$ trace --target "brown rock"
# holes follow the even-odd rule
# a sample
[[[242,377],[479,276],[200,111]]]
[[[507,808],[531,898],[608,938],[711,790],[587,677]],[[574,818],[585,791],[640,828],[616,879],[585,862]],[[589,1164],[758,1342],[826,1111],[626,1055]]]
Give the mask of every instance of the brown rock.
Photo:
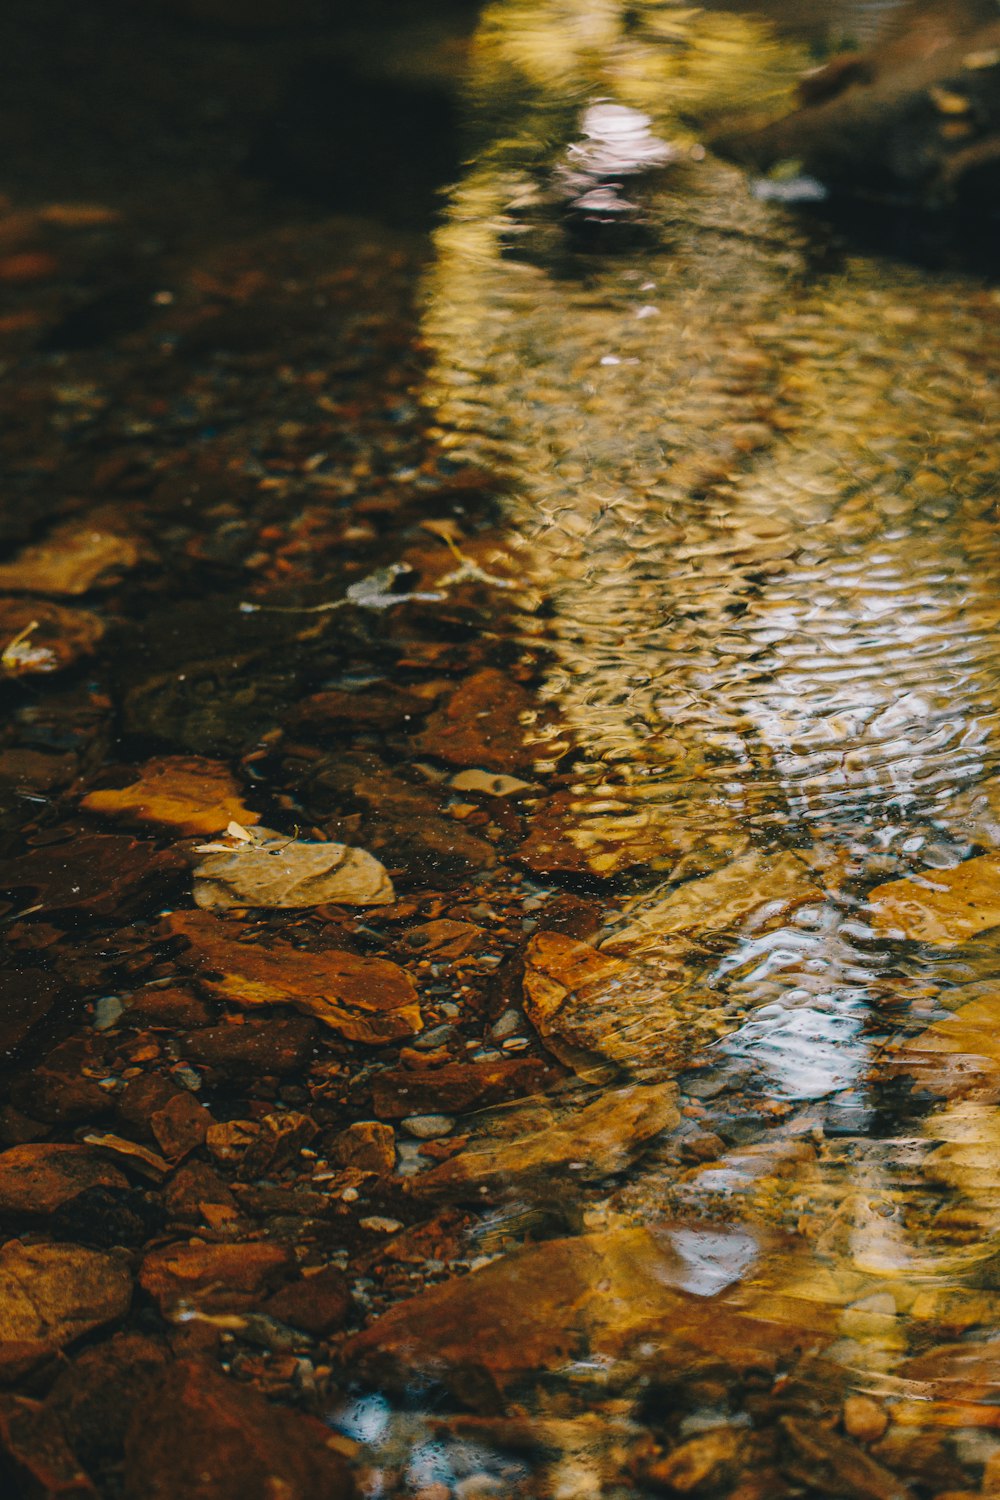
[[[10,748],[0,752],[0,787],[10,788],[19,793],[46,793],[63,786],[73,779],[78,761],[73,754],[53,754],[22,748]]]
[[[348,1316],[352,1305],[349,1283],[343,1273],[332,1267],[327,1267],[311,1275],[307,1274],[297,1281],[290,1282],[270,1297],[264,1307],[264,1311],[281,1322],[315,1337],[325,1337],[341,1328]]]
[[[132,1284],[126,1261],[121,1255],[68,1244],[24,1244],[15,1239],[0,1247],[0,1344],[58,1348],[125,1315],[131,1300]]]
[[[670,987],[679,988],[685,977],[683,969],[629,963],[559,933],[539,932],[531,939],[526,952],[523,991],[525,1012],[551,1052],[583,1077],[599,1081],[611,1076],[613,1063],[637,1072],[676,1067],[685,1049],[691,1046],[689,1030],[682,1027],[669,1006]]]
[[[845,1399],[843,1407],[843,1423],[845,1432],[854,1439],[867,1443],[876,1442],[883,1436],[888,1426],[889,1418],[885,1408],[878,1402],[870,1397],[861,1395],[852,1395]]]
[[[128,1500],[279,1500],[351,1500],[356,1490],[344,1460],[329,1445],[330,1431],[319,1422],[287,1409],[269,1405],[262,1396],[198,1361],[183,1361],[170,1368],[136,1406],[125,1444],[124,1490]]]
[[[56,844],[47,844],[0,866],[0,889],[33,889],[39,906],[50,911],[77,911],[94,916],[117,914],[124,903],[150,886],[164,886],[187,868],[178,854],[133,839],[128,836],[81,833]]]
[[[148,1140],[152,1138],[152,1115],[166,1107],[169,1102],[184,1091],[171,1077],[162,1073],[151,1072],[142,1074],[129,1080],[117,1098],[117,1109],[120,1120],[133,1132]]]
[[[583,794],[560,790],[547,799],[532,817],[528,835],[517,851],[517,860],[534,873],[544,875],[578,875],[607,879],[633,868],[672,864],[705,839],[704,829],[693,830],[690,814],[673,811],[669,805],[637,805],[620,797],[616,788],[594,788]]]
[[[440,919],[408,927],[403,939],[405,945],[421,956],[432,956],[435,962],[449,962],[470,954],[481,953],[489,949],[490,937],[486,930],[474,924],[446,919]]]
[[[127,820],[169,828],[182,836],[207,836],[224,831],[233,820],[245,827],[259,822],[259,815],[249,810],[240,799],[240,787],[223,762],[198,757],[171,756],[152,759],[142,767],[138,779],[121,788],[96,790],[83,797],[81,805],[89,811]]]
[[[313,955],[276,940],[264,945],[237,943],[234,926],[207,913],[174,913],[163,922],[164,935],[184,937],[189,945],[180,960],[196,970],[200,984],[210,993],[242,1006],[286,1004],[308,1013],[347,1039],[377,1044],[410,1036],[422,1029],[417,993],[408,975],[397,964],[335,950]]]
[[[783,1468],[793,1478],[815,1489],[821,1485],[825,1493],[854,1500],[912,1500],[912,1491],[890,1471],[854,1444],[816,1422],[786,1415],[780,1421],[790,1449],[783,1463]]]
[[[171,1161],[177,1161],[203,1144],[212,1121],[210,1113],[188,1091],[179,1091],[166,1104],[151,1115],[150,1122],[152,1133],[164,1156]]]
[[[18,1396],[2,1396],[0,1400],[0,1451],[7,1480],[13,1483],[19,1496],[30,1496],[34,1500],[98,1500],[98,1493],[66,1440],[57,1417],[40,1403]]]
[[[129,1005],[127,1019],[129,1024],[160,1026],[172,1028],[206,1027],[210,1025],[213,1017],[205,1001],[186,988],[175,986],[164,986],[145,989],[135,992]]]
[[[16,1146],[0,1154],[0,1211],[16,1214],[49,1214],[81,1193],[95,1187],[126,1189],[129,1184],[124,1176],[95,1153],[84,1146],[50,1143],[34,1143]]]
[[[301,1149],[309,1145],[317,1133],[315,1122],[307,1115],[292,1110],[265,1115],[259,1122],[253,1139],[249,1144],[240,1163],[239,1175],[245,1180],[279,1171],[297,1157]]]
[[[714,1488],[731,1476],[738,1463],[747,1435],[731,1427],[720,1427],[684,1442],[665,1458],[650,1465],[643,1476],[656,1486],[677,1494],[692,1494],[708,1488]]]
[[[532,698],[525,689],[495,668],[484,668],[467,679],[430,718],[417,743],[421,752],[460,767],[481,767],[507,773],[531,769],[540,747],[526,745],[522,720],[532,707]]]
[[[699,1295],[689,1290],[690,1266],[676,1250],[666,1229],[627,1228],[542,1243],[510,1254],[473,1273],[441,1283],[396,1306],[347,1343],[345,1354],[362,1376],[400,1390],[422,1373],[444,1381],[468,1404],[490,1411],[502,1403],[504,1390],[579,1361],[645,1360],[676,1372],[712,1353],[733,1370],[774,1367],[833,1327],[834,1315],[824,1306],[797,1300],[794,1325],[780,1316],[776,1304],[762,1292],[762,1316],[756,1317],[744,1291]]]
[[[95,1073],[102,1062],[102,1052],[97,1038],[77,1035],[58,1045],[35,1067],[18,1078],[11,1090],[12,1102],[27,1115],[50,1124],[97,1120],[112,1111],[113,1098],[99,1087],[96,1077],[86,1075]]]
[[[356,1122],[333,1139],[328,1149],[328,1157],[335,1165],[381,1176],[388,1176],[395,1170],[396,1156],[394,1131],[390,1126],[375,1122]]]
[[[186,1164],[174,1173],[166,1187],[164,1197],[165,1203],[172,1220],[193,1223],[207,1222],[214,1227],[238,1217],[236,1200],[223,1180],[207,1163],[195,1161]]]
[[[0,1014],[0,1055],[9,1059],[18,1052],[33,1035],[40,1024],[54,1010],[61,1008],[70,993],[55,975],[22,965],[14,969],[0,970],[0,989],[3,995],[3,1005]]]
[[[334,734],[351,734],[357,730],[389,730],[410,725],[426,715],[428,708],[426,701],[400,687],[370,687],[361,692],[329,690],[312,695],[298,704],[289,717],[289,723],[298,730],[307,729]]]
[[[85,1348],[69,1366],[63,1368],[46,1402],[74,1450],[87,1467],[97,1468],[119,1459],[133,1405],[162,1371],[168,1357],[161,1343],[139,1334],[121,1332],[93,1347]]]
[[[475,1108],[527,1097],[542,1092],[555,1078],[553,1070],[538,1059],[526,1058],[477,1063],[451,1063],[418,1072],[407,1068],[387,1069],[376,1074],[371,1081],[374,1112],[382,1119],[401,1119],[414,1114],[438,1113],[459,1114]]]
[[[259,1305],[266,1293],[287,1277],[294,1265],[294,1257],[287,1247],[261,1241],[251,1241],[243,1244],[214,1244],[180,1243],[153,1250],[143,1260],[139,1274],[139,1283],[168,1317],[182,1304],[192,1304],[204,1311],[240,1311]]]
[[[484,1191],[523,1186],[524,1178],[542,1177],[550,1191],[553,1179],[565,1173],[577,1181],[598,1178],[619,1171],[656,1135],[679,1124],[676,1087],[670,1083],[645,1087],[638,1086],[612,1091],[553,1125],[527,1135],[474,1147],[411,1180],[414,1193],[439,1192],[452,1196],[482,1198]]]
[[[94,652],[106,632],[104,622],[94,613],[81,609],[70,609],[45,601],[2,597],[0,601],[0,677],[15,678],[28,675],[45,674],[65,668]]]
[[[12,562],[0,566],[0,589],[31,593],[63,595],[80,595],[97,586],[113,582],[140,560],[141,548],[136,539],[107,524],[106,518],[102,516],[67,522],[55,528],[44,542],[25,548]]]
[[[206,1065],[234,1077],[280,1076],[301,1070],[310,1061],[318,1032],[317,1023],[305,1017],[288,1017],[263,1021],[245,1020],[242,1025],[229,1024],[206,1028],[179,1038],[183,1056],[199,1065]]]

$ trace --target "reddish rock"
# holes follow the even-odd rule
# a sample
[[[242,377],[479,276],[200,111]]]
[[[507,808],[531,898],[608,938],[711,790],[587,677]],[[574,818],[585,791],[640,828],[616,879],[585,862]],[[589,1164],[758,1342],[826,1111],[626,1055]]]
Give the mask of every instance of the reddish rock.
[[[48,1214],[87,1190],[95,1187],[127,1189],[127,1178],[86,1146],[51,1143],[34,1143],[15,1146],[0,1155],[0,1211],[16,1214]]]
[[[394,1171],[396,1159],[394,1132],[390,1126],[376,1122],[357,1122],[335,1137],[328,1148],[329,1159],[336,1165],[385,1177]]]
[[[20,965],[17,969],[0,970],[0,989],[3,995],[3,1005],[0,1014],[0,1056],[8,1058],[17,1053],[51,1012],[64,1004],[68,996],[68,990],[55,975]]]
[[[330,1431],[317,1421],[283,1408],[269,1405],[262,1396],[198,1361],[183,1361],[170,1368],[136,1406],[125,1444],[124,1490],[127,1500],[279,1500],[351,1500],[355,1488],[344,1460],[329,1445]]]
[[[184,1090],[167,1074],[152,1072],[130,1079],[118,1097],[117,1104],[119,1118],[130,1131],[147,1139],[152,1139],[152,1115],[165,1108],[170,1101]]]
[[[93,916],[117,915],[122,905],[149,887],[164,887],[186,871],[186,864],[178,853],[124,835],[96,834],[73,830],[64,842],[45,845],[0,865],[0,890],[32,890],[39,905],[47,911],[76,911]]]
[[[260,1241],[238,1244],[180,1243],[152,1250],[143,1260],[139,1274],[139,1283],[167,1316],[179,1303],[191,1303],[206,1311],[238,1311],[257,1306],[266,1294],[288,1275],[294,1264],[294,1257],[287,1247]]]
[[[241,1025],[229,1024],[206,1028],[180,1038],[182,1053],[186,1059],[198,1065],[208,1066],[234,1077],[280,1076],[299,1071],[310,1061],[319,1029],[315,1022],[304,1016],[261,1021],[247,1020]]]
[[[113,1110],[113,1097],[99,1086],[97,1078],[104,1061],[104,1049],[100,1040],[92,1036],[75,1036],[60,1044],[29,1072],[18,1078],[11,1090],[11,1100],[17,1108],[30,1117],[52,1124],[99,1120]]]
[[[223,1180],[206,1162],[194,1161],[184,1165],[174,1174],[167,1185],[164,1196],[167,1209],[173,1220],[188,1223],[207,1223],[215,1227],[238,1216],[236,1200]]]
[[[169,1161],[177,1161],[203,1144],[212,1121],[210,1113],[188,1091],[179,1091],[163,1107],[152,1114],[150,1121],[152,1133],[163,1154]]]
[[[497,669],[488,667],[474,674],[464,682],[431,717],[417,742],[421,752],[460,767],[481,767],[507,773],[530,770],[541,747],[526,746],[522,720],[532,707],[532,698],[526,690]]]
[[[146,988],[135,993],[128,1008],[127,1019],[130,1024],[161,1026],[173,1028],[209,1027],[213,1018],[207,1003],[188,989],[175,986]]]
[[[417,993],[408,975],[394,963],[336,950],[309,954],[277,940],[256,944],[236,942],[238,927],[205,913],[175,912],[163,922],[164,935],[186,938],[188,946],[179,959],[197,970],[200,985],[210,993],[242,1006],[287,1004],[310,1014],[346,1039],[377,1044],[413,1035],[422,1028]]]
[[[71,1364],[64,1368],[55,1383],[47,1402],[73,1450],[89,1468],[119,1459],[133,1405],[162,1371],[168,1357],[164,1346],[154,1339],[139,1334],[122,1332],[93,1347],[84,1349]]]
[[[346,1320],[352,1305],[349,1283],[343,1273],[332,1267],[327,1267],[312,1275],[306,1275],[300,1280],[289,1283],[268,1299],[263,1309],[269,1315],[288,1325],[316,1337],[324,1337],[338,1330]]]
[[[414,720],[422,719],[428,711],[428,702],[402,688],[373,687],[357,693],[334,690],[320,692],[304,699],[289,715],[289,723],[298,730],[306,729],[334,734],[364,730],[384,731],[411,725]]]
[[[68,608],[44,600],[0,597],[0,677],[7,678],[47,674],[64,668],[93,653],[105,634],[104,621],[88,610]]]
[[[38,1402],[17,1396],[2,1396],[0,1400],[0,1455],[6,1479],[14,1485],[17,1495],[37,1500],[98,1500],[98,1493],[63,1434],[57,1417]]]
[[[458,1113],[543,1092],[558,1076],[544,1062],[534,1058],[478,1063],[454,1063],[418,1072],[402,1068],[386,1069],[371,1079],[374,1112],[383,1119],[401,1119],[414,1114],[439,1113]]]

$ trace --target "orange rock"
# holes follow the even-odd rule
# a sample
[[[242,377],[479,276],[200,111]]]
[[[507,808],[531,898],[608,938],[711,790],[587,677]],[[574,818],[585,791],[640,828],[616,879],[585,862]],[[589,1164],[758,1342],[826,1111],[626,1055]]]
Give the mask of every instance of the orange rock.
[[[252,1241],[240,1244],[214,1244],[180,1243],[152,1250],[144,1259],[139,1274],[139,1283],[167,1315],[181,1303],[193,1304],[206,1311],[243,1310],[257,1305],[265,1295],[289,1274],[294,1265],[294,1257],[287,1247],[265,1242]]]
[[[48,1214],[86,1190],[96,1187],[126,1189],[128,1180],[116,1169],[84,1146],[52,1143],[32,1143],[15,1146],[0,1154],[0,1210],[12,1213]]]
[[[13,1239],[0,1248],[0,1344],[55,1348],[62,1346],[125,1315],[131,1301],[132,1281],[126,1257],[114,1252],[103,1252],[76,1245],[39,1243],[29,1245]]]
[[[206,913],[174,913],[164,920],[161,930],[165,936],[185,937],[189,946],[180,959],[196,971],[199,984],[209,993],[244,1007],[287,1004],[315,1017],[332,1030],[350,1040],[379,1044],[412,1035],[423,1029],[416,989],[406,972],[389,961],[359,956],[338,950],[309,954],[280,941],[270,941],[267,946],[236,942],[237,927]]]
[[[207,836],[223,831],[233,820],[245,827],[259,822],[259,815],[244,806],[238,784],[224,763],[198,757],[169,756],[150,760],[142,768],[138,779],[121,788],[95,790],[83,798],[81,805],[89,811],[170,828],[185,836]]]
[[[0,565],[0,588],[21,592],[62,595],[78,595],[116,580],[141,560],[143,551],[139,540],[107,522],[101,513],[82,520],[70,521],[56,527],[44,541],[26,548],[10,562]],[[0,280],[3,264],[0,260]]]
[[[328,1151],[328,1156],[335,1165],[385,1177],[394,1171],[396,1161],[395,1138],[394,1132],[390,1126],[376,1122],[363,1121],[353,1124],[333,1139]]]
[[[502,772],[530,769],[541,747],[526,745],[522,717],[532,708],[532,698],[525,689],[496,668],[484,668],[463,682],[431,717],[417,742],[421,752],[461,767],[481,767]]]
[[[873,889],[869,895],[874,927],[881,933],[940,946],[956,946],[984,931],[1000,926],[1000,855],[993,854],[968,860],[949,870],[928,869],[919,878],[891,882]]]
[[[0,677],[18,677],[52,672],[71,665],[84,656],[91,655],[105,634],[105,624],[96,614],[80,609],[69,609],[47,601],[2,597],[0,601]]]

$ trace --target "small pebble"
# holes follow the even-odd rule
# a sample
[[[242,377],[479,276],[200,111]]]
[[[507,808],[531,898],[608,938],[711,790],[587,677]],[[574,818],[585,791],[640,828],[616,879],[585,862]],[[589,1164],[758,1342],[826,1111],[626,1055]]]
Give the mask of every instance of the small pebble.
[[[432,1114],[407,1117],[401,1121],[402,1127],[410,1134],[422,1140],[428,1140],[447,1135],[454,1129],[455,1122],[453,1118],[442,1114]]]
[[[370,1231],[391,1234],[396,1233],[403,1228],[402,1222],[390,1218],[379,1216],[370,1216],[359,1220],[359,1227]]]
[[[348,1185],[341,1193],[341,1200],[350,1203],[356,1202],[360,1196],[357,1188]]]
[[[883,1436],[887,1428],[889,1419],[886,1412],[878,1402],[869,1397],[861,1395],[852,1395],[845,1400],[843,1410],[843,1421],[845,1430],[851,1437],[863,1442],[874,1442]]]
[[[410,1045],[419,1051],[432,1050],[442,1045],[451,1039],[455,1034],[455,1028],[450,1023],[436,1026],[413,1039]]]
[[[530,1044],[529,1040],[524,1037],[512,1037],[503,1041],[502,1046],[504,1052],[513,1052],[522,1051],[527,1048]]]
[[[504,1011],[495,1023],[490,1027],[490,1035],[497,1040],[502,1040],[511,1036],[518,1031],[522,1023],[522,1017],[521,1012],[515,1009],[509,1009]]]

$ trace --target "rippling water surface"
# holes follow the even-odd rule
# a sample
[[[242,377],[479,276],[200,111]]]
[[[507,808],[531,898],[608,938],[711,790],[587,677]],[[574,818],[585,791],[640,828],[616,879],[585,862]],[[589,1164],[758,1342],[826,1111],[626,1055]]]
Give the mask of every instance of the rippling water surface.
[[[747,18],[660,5],[504,0],[485,12],[470,87],[478,152],[450,197],[426,291],[425,332],[435,359],[428,399],[455,454],[505,474],[520,635],[548,652],[544,696],[573,755],[553,868],[612,883],[603,950],[634,966],[602,999],[624,1073],[648,1081],[682,1074],[705,1128],[741,1142],[703,1167],[653,1152],[626,1185],[589,1203],[586,1230],[670,1221],[684,1288],[722,1301],[713,1349],[729,1373],[692,1403],[687,1436],[725,1420],[756,1424],[781,1384],[746,1394],[744,1341],[776,1342],[790,1355],[784,1380],[812,1377],[826,1396],[809,1409],[826,1423],[831,1389],[875,1392],[895,1405],[873,1469],[846,1473],[799,1434],[800,1493],[881,1495],[961,1490],[961,1463],[990,1457],[998,1388],[984,1371],[997,1347],[998,1076],[985,1059],[1000,1012],[997,926],[920,942],[903,919],[879,920],[876,887],[928,891],[1000,840],[1000,566],[995,451],[1000,299],[986,281],[866,254],[762,194],[700,144],[715,119],[736,108],[776,108],[805,59],[800,47]],[[537,1413],[580,1417],[592,1388],[635,1391],[609,1356],[600,1375],[578,1371]],[[685,1369],[666,1323],[640,1359],[646,1387]],[[591,1449],[552,1482],[551,1494],[603,1493]],[[779,1493],[764,1458],[758,1486],[735,1466],[708,1488],[741,1497]],[[744,898],[736,920],[720,917],[704,882],[729,869]],[[920,1474],[926,1430],[948,1431],[950,1461]],[[804,878],[787,890],[788,854]]]

